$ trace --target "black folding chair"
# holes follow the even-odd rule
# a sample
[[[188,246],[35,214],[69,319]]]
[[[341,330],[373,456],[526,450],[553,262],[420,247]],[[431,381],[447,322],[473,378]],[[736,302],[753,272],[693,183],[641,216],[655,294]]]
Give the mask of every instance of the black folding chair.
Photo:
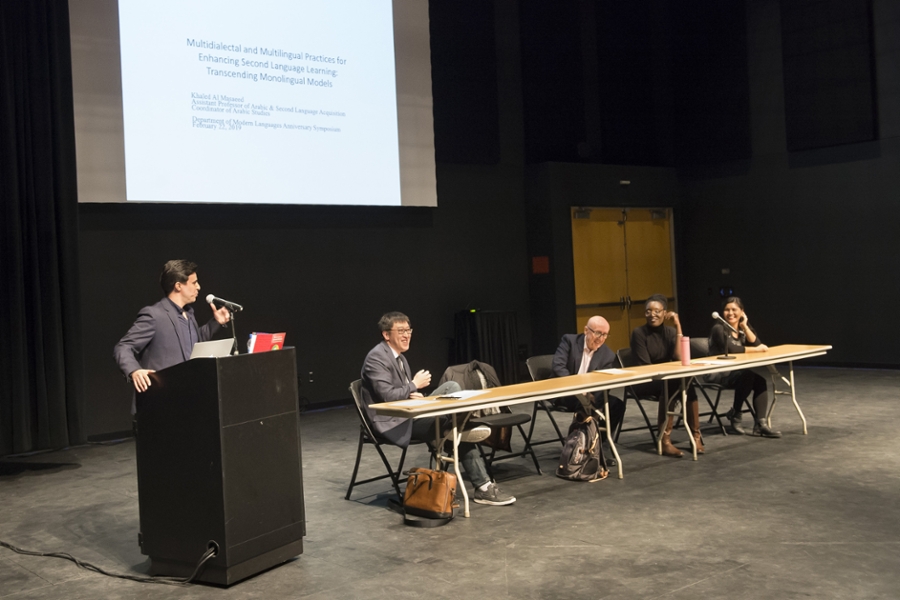
[[[392,485],[401,503],[403,499],[403,495],[400,490],[401,476],[406,455],[408,448],[403,448],[397,468],[394,469],[382,449],[382,445],[395,446],[390,441],[376,433],[363,403],[360,392],[362,380],[355,380],[349,387],[360,421],[360,432],[356,458],[351,479],[345,498],[349,500],[354,487],[387,478],[391,479]],[[374,446],[387,472],[386,474],[357,481],[357,477],[363,448],[366,443]],[[423,443],[414,440],[409,444]]]
[[[620,432],[637,431],[646,429],[649,433],[655,447],[657,444],[657,432],[658,426],[652,422],[642,404],[644,401],[652,402],[655,407],[658,407],[659,399],[654,396],[640,396],[635,390],[633,386],[626,386],[623,401],[625,403],[627,412],[627,403],[629,399],[633,399],[639,408],[646,425],[626,428],[620,427],[615,436],[615,441],[618,442]],[[621,368],[626,369],[630,367],[638,366],[632,355],[631,348],[621,348],[616,353]]]
[[[548,401],[541,400],[534,403],[530,426],[527,438],[527,441],[531,447],[558,441],[561,445],[565,446],[565,437],[561,431],[553,415]],[[553,355],[539,355],[531,357],[526,360],[526,364],[533,381],[545,380],[550,378],[552,374],[552,365]],[[532,439],[537,416],[539,410],[543,410],[549,418],[557,434],[557,438],[552,438],[544,440],[536,441]]]
[[[539,475],[543,474],[538,461],[528,437],[522,426],[533,419],[526,413],[513,412],[507,407],[500,407],[501,413],[470,418],[471,423],[487,425],[492,428],[492,433],[504,427],[515,428],[520,432],[524,443],[524,448],[517,452],[500,449],[503,454],[497,455],[498,448],[494,446],[486,446],[491,449],[489,455],[484,451],[485,443],[477,444],[489,474],[493,480],[492,466],[494,462],[530,455]]]
[[[490,439],[476,445],[485,463],[489,475],[493,480],[492,464],[497,461],[510,459],[528,455],[531,456],[538,474],[543,474],[536,456],[529,442],[528,437],[522,426],[532,420],[528,413],[514,412],[508,407],[504,406],[496,409],[497,413],[489,414],[472,415],[467,422],[472,424],[487,425],[493,431]],[[524,442],[524,449],[518,452],[500,448],[502,454],[497,455],[498,448],[490,443],[500,443],[500,431],[504,428],[516,428],[520,433]],[[481,368],[476,368],[475,372],[479,375],[478,387],[473,389],[488,389],[488,380],[484,375]],[[466,365],[455,365],[447,368],[440,381],[446,381],[452,378],[453,372]],[[493,367],[484,363],[485,368],[489,369],[492,376],[496,379],[496,374]],[[485,446],[490,448],[490,453],[485,453]]]
[[[733,387],[714,382],[703,381],[702,376],[693,378],[693,384],[700,392],[706,400],[710,407],[710,412],[700,413],[699,417],[709,417],[708,424],[716,420],[723,435],[728,435],[727,431],[718,412],[718,406],[723,390],[729,389],[733,390]],[[709,356],[709,348],[708,339],[702,338],[690,338],[690,355],[692,359],[705,357]],[[712,400],[706,390],[717,392],[716,393],[715,401]]]

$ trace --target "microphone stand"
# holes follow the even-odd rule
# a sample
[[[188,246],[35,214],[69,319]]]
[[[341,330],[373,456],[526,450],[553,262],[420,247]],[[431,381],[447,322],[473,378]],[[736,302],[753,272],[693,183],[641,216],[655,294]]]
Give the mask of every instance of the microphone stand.
[[[232,333],[234,341],[233,346],[233,355],[235,356],[239,355],[238,339],[236,335],[235,320],[235,311],[229,310]],[[726,344],[726,352],[727,350],[727,342]]]
[[[731,337],[729,332],[723,328],[725,335],[725,355],[716,357],[719,360],[732,360],[736,359],[736,356],[728,354],[728,348],[729,338]]]

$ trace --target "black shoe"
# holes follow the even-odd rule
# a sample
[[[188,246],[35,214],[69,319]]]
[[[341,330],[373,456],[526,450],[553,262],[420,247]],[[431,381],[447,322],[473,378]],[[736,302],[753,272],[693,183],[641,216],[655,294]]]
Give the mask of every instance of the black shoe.
[[[607,467],[612,468],[619,466],[615,458],[607,458],[606,461]]]
[[[754,436],[758,436],[770,438],[781,438],[782,436],[781,432],[773,430],[766,424],[763,422],[758,422],[754,425],[753,434]]]
[[[727,415],[726,415],[730,422],[733,433],[740,435],[746,435],[746,431],[742,427],[742,412],[736,412],[733,408],[728,411]]]

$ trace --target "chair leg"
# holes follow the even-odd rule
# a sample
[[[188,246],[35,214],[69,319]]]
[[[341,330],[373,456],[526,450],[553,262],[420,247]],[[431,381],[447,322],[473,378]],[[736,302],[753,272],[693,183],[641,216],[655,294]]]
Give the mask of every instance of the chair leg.
[[[401,455],[400,466],[395,472],[383,451],[378,444],[374,444],[379,455],[387,470],[398,498],[401,503],[403,499],[403,495],[400,490],[400,482],[399,477],[402,472],[402,465],[405,459],[407,449],[404,448]]]
[[[401,454],[398,466],[395,470],[377,442],[372,443],[380,458],[386,470],[386,474],[358,481],[357,479],[361,458],[362,449],[366,442],[365,434],[361,431],[356,460],[351,478],[351,481],[344,499],[350,499],[353,488],[359,485],[385,479],[390,478],[393,487],[401,503],[402,503],[403,495],[400,489],[401,479],[400,480],[407,452],[407,448],[403,448]]]
[[[711,423],[715,418],[723,435],[728,435],[725,427],[717,410],[719,397],[717,396],[716,403],[714,404],[707,393],[705,388],[699,385],[695,387],[698,388],[706,400],[712,411],[708,422]]]
[[[657,444],[657,437],[654,426],[648,416],[640,401],[636,399],[636,404],[637,404],[644,419],[654,445],[655,447]]]
[[[792,396],[792,391],[779,390],[777,387],[777,379],[780,378],[786,385],[789,390],[791,390],[791,382],[776,370],[775,372],[770,374],[771,386],[770,401],[769,403],[766,417],[768,426],[771,427],[771,414],[772,414],[779,395]]]
[[[525,447],[522,454],[529,454],[533,460],[536,470],[539,475],[543,475],[543,473],[535,453],[529,441],[529,439],[525,434],[524,430],[521,425],[516,425],[522,436]]]
[[[530,441],[532,437],[534,431],[535,423],[536,418],[538,409],[537,403],[536,401],[533,405],[532,417],[530,422],[528,435],[526,439]]]
[[[549,407],[547,406],[546,401],[541,401],[540,403],[543,409],[547,414],[556,432],[560,442],[564,446],[565,444],[565,436],[562,434],[560,429]]]
[[[397,468],[396,473],[398,478],[402,476],[404,463],[405,463],[405,459],[407,454],[408,447],[402,449],[400,460]]]
[[[718,411],[718,407],[720,404],[722,393],[726,388],[718,387],[717,393],[715,401],[713,405],[713,413],[718,420],[719,418],[720,427],[723,427],[723,434],[728,436],[727,429],[723,425],[721,421],[721,415]],[[712,420],[713,416],[710,417],[710,423]]]
[[[356,459],[353,470],[350,483],[344,499],[349,500],[356,481],[361,458],[361,454],[364,443],[364,434],[361,429],[360,432]]]
[[[619,443],[619,438],[624,420],[624,416],[627,412],[627,403],[628,399],[627,397],[623,399],[623,417],[615,431],[613,439],[615,443]]]
[[[564,446],[565,444],[565,438],[561,432],[555,419],[544,401],[536,401],[533,406],[533,410],[531,422],[527,439],[530,445],[533,446],[551,443],[556,440],[549,439],[536,442],[532,441],[538,410],[540,409],[545,411],[553,426],[557,434],[558,441]]]
[[[721,397],[723,389],[721,386],[717,391],[717,393],[715,401],[713,408],[714,413],[718,414],[718,407],[720,404]]]

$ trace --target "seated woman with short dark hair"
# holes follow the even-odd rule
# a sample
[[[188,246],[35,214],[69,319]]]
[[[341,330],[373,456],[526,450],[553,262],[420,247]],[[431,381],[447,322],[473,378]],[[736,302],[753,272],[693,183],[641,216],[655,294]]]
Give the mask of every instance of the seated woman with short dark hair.
[[[645,316],[647,323],[633,330],[630,344],[633,359],[640,365],[664,363],[680,359],[679,339],[682,335],[681,325],[677,313],[667,310],[667,298],[660,294],[654,294],[645,302]],[[675,418],[667,413],[668,398],[663,394],[664,386],[662,381],[654,381],[634,386],[635,392],[640,396],[655,396],[659,398],[658,419],[662,452],[663,456],[680,457],[684,454],[671,443],[670,436]],[[686,407],[688,426],[694,438],[698,453],[705,452],[700,431],[698,405],[696,393],[693,387],[688,388]],[[667,320],[672,321],[674,327],[664,326]]]

